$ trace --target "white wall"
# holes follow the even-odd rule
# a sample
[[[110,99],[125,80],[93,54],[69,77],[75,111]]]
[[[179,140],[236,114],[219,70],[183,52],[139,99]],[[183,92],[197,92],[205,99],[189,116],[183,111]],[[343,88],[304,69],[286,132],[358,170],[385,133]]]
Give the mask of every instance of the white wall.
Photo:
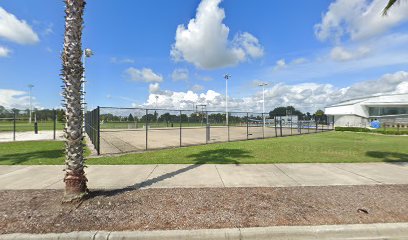
[[[365,127],[369,126],[369,124],[368,119],[354,115],[335,115],[334,118],[334,126],[337,127]]]

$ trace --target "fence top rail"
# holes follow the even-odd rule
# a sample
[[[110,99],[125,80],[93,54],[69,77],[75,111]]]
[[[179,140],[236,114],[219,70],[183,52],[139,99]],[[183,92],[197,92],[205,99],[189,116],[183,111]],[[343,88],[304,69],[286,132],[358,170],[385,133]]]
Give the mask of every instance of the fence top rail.
[[[109,107],[102,106],[98,107],[101,109],[105,109],[130,110],[142,110],[146,111],[146,110],[150,111],[151,110],[162,111],[166,111],[191,112],[195,112],[193,113],[199,112],[218,113],[224,113],[225,115],[225,111],[221,111],[211,110],[202,111],[191,109],[168,109],[162,108],[164,109],[158,108],[147,108],[127,107]],[[265,114],[269,115],[269,113],[253,112],[247,111],[249,112],[241,111],[228,111],[229,114],[235,114],[233,113],[241,114],[239,113],[252,114]]]

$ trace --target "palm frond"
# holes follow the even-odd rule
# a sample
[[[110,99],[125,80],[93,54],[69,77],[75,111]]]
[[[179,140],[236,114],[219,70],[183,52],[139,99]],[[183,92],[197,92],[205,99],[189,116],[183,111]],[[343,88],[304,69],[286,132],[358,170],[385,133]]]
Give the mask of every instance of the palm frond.
[[[389,0],[387,4],[383,10],[382,13],[383,16],[387,16],[389,10],[395,3],[401,1],[399,0]]]

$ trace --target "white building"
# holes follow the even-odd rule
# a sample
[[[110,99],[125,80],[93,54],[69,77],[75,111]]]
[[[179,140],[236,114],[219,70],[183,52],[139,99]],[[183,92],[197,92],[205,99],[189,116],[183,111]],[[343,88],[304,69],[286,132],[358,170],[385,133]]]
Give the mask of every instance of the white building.
[[[347,126],[352,127],[366,127],[370,126],[370,122],[374,120],[378,120],[382,123],[391,123],[395,122],[402,123],[408,123],[408,93],[403,94],[398,94],[375,96],[349,100],[334,104],[325,108],[325,114],[330,117],[335,126],[343,127]]]

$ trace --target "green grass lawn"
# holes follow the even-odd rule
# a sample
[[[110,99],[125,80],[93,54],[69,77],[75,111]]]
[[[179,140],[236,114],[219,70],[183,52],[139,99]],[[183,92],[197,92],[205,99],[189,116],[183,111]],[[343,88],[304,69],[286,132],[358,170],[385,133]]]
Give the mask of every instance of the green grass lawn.
[[[16,121],[16,131],[18,132],[33,131],[34,133],[34,122],[30,123],[26,121]],[[14,125],[13,121],[0,121],[0,132],[9,132],[13,131],[14,127]],[[38,121],[38,127],[39,131],[46,130],[53,130],[54,128],[54,122],[52,121]],[[65,123],[61,122],[57,122],[56,125],[56,130],[63,130],[65,125]]]
[[[65,159],[64,152],[64,142],[60,141],[26,141],[22,142],[14,142],[0,143],[0,165],[52,165],[63,164]],[[90,153],[89,149],[85,148],[85,154],[87,157]]]
[[[212,163],[230,163],[234,164],[257,163],[297,163],[320,162],[371,162],[394,161],[408,161],[408,136],[392,136],[363,133],[343,132],[327,132],[323,133],[280,138],[213,144],[148,152],[106,157],[91,158],[87,160],[87,164],[170,164],[193,163],[197,164]],[[63,164],[63,143],[55,141],[42,141],[40,142],[28,142],[0,143],[0,164]]]

